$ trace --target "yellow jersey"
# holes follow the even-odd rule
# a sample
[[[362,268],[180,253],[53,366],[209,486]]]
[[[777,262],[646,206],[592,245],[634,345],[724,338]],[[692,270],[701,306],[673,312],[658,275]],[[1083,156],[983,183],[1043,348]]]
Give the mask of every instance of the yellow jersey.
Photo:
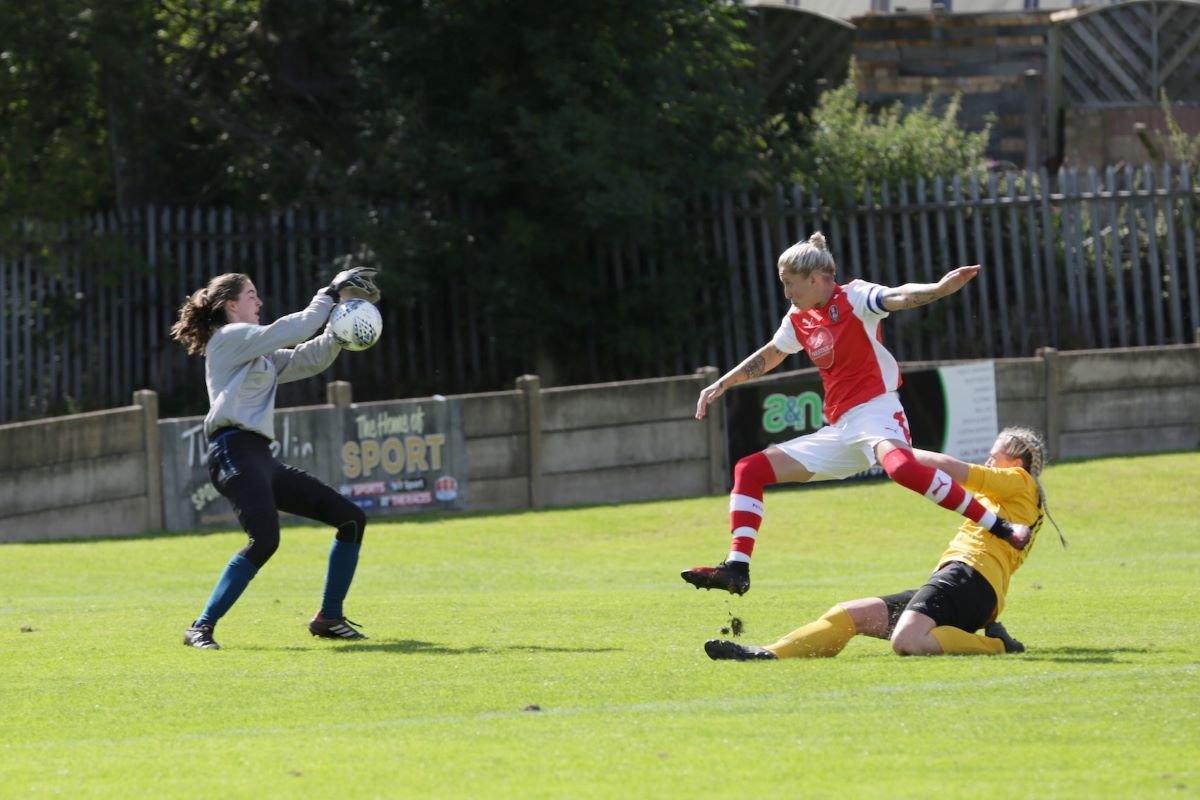
[[[982,505],[1010,522],[1027,525],[1033,533],[1024,549],[1019,550],[969,519],[964,522],[939,560],[938,569],[952,561],[965,563],[984,576],[995,592],[997,600],[995,619],[1003,608],[1011,576],[1025,560],[1033,546],[1043,519],[1039,488],[1032,476],[1022,468],[997,468],[971,464],[964,487],[974,493]]]

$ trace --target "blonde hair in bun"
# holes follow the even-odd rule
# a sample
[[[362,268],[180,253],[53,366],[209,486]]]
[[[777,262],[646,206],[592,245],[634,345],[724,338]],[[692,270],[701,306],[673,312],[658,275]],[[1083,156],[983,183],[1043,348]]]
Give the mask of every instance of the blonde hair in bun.
[[[836,273],[836,265],[827,245],[824,235],[819,231],[812,234],[807,241],[795,243],[782,253],[778,260],[778,268],[807,279],[814,271],[832,276]]]

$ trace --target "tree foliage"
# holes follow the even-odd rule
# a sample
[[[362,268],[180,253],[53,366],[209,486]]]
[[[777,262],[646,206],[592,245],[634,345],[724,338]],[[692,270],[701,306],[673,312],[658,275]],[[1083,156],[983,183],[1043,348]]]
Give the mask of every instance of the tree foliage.
[[[672,0],[579,4],[534,0],[516,4],[497,0],[87,0],[0,0],[0,14],[15,34],[4,48],[0,97],[6,109],[5,138],[0,145],[0,217],[63,219],[97,208],[137,209],[149,203],[259,210],[311,205],[363,210],[360,232],[383,261],[392,297],[425,303],[437,285],[464,284],[476,295],[501,347],[525,347],[569,364],[579,337],[601,338],[616,325],[640,326],[655,315],[677,320],[692,297],[670,294],[693,281],[698,266],[681,245],[681,210],[687,197],[743,182],[762,158],[761,101],[752,79],[752,58],[736,5],[716,0]],[[604,294],[596,285],[592,242],[626,242],[660,265],[654,282],[624,287],[622,298]]]
[[[755,93],[748,76],[751,60],[734,7],[712,0],[574,5],[545,0],[514,4],[492,0],[334,0],[317,4],[302,0],[47,0],[38,4],[0,0],[7,31],[0,85],[6,112],[4,157],[14,194],[0,206],[5,212],[40,212],[43,207],[21,200],[39,187],[49,195],[63,180],[38,181],[49,173],[73,175],[80,189],[71,205],[158,202],[277,207],[308,201],[397,199],[453,187],[476,196],[510,195],[515,186],[532,199],[549,195],[594,229],[670,210],[681,191],[723,183],[745,171],[754,157]]]
[[[1150,154],[1157,162],[1165,158],[1174,161],[1189,163],[1193,168],[1200,167],[1200,135],[1189,135],[1179,123],[1174,113],[1169,97],[1164,89],[1160,94],[1160,108],[1163,114],[1167,130],[1166,137],[1168,147],[1166,153],[1150,151]]]
[[[0,120],[0,210],[57,220],[66,205],[70,212],[108,201],[111,192],[108,141],[102,97],[97,90],[98,66],[85,44],[89,13],[84,3],[63,0],[29,3],[18,0],[0,0],[4,34],[0,42]]]
[[[461,0],[396,11],[389,27],[397,31],[421,30],[419,40],[400,53],[393,71],[404,96],[412,99],[408,158],[421,182],[410,187],[401,224],[393,228],[392,252],[405,249],[398,261],[418,264],[420,273],[449,268],[487,302],[503,342],[523,342],[558,365],[559,374],[570,377],[581,343],[612,337],[604,346],[610,360],[622,357],[617,329],[640,329],[655,319],[666,329],[686,330],[679,313],[694,298],[673,292],[698,266],[677,245],[683,201],[699,191],[738,182],[754,161],[756,140],[744,120],[753,115],[753,95],[736,76],[750,65],[731,8],[704,0],[654,0],[625,4],[506,3],[495,0]],[[619,296],[598,286],[590,242],[628,242],[660,257],[656,285],[625,286]]]
[[[956,94],[947,100],[940,114],[936,112],[937,97],[931,95],[922,106],[906,111],[900,102],[875,112],[859,100],[856,82],[856,68],[852,62],[849,76],[841,85],[823,93],[804,130],[809,140],[796,179],[818,193],[829,206],[837,208],[848,202],[861,201],[864,188],[868,186],[878,189],[884,181],[894,190],[903,179],[912,184],[916,178],[967,174],[985,167],[990,124],[984,130],[972,133],[962,129],[957,122],[961,98]],[[847,197],[847,187],[852,187],[856,194]]]

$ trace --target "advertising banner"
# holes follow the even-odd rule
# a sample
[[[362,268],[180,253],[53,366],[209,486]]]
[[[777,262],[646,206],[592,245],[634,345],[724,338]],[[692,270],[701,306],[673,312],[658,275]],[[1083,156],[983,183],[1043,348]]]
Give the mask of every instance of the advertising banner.
[[[237,527],[238,523],[231,506],[210,483],[207,466],[208,442],[204,434],[202,417],[165,419],[159,422],[164,506],[164,524],[169,531],[215,526]],[[326,412],[318,409],[292,412],[276,412],[275,419],[277,440],[272,444],[272,454],[285,462],[324,479],[326,471],[322,465],[329,462],[332,455],[322,436]]]
[[[325,407],[282,410],[275,414],[276,438],[271,450],[280,461],[307,471],[329,484],[365,510],[369,517],[417,512],[467,508],[466,450],[461,417],[461,403],[456,400],[419,400],[341,407]],[[213,526],[238,527],[232,508],[210,483],[207,468],[207,445],[201,417],[160,420],[165,525],[168,530],[185,530]]]
[[[455,400],[374,405],[367,409],[342,409],[344,436],[337,457],[338,474],[332,483],[370,515],[466,508],[466,482],[465,445],[462,433],[461,404]]]
[[[946,453],[966,461],[983,462],[998,431],[994,362],[984,361],[969,364],[904,370],[899,396],[907,417],[914,447]],[[819,375],[814,371],[793,377],[734,387],[725,393],[727,443],[731,466],[741,458],[774,444],[813,432],[824,426],[822,388]],[[856,478],[883,474],[877,465]]]

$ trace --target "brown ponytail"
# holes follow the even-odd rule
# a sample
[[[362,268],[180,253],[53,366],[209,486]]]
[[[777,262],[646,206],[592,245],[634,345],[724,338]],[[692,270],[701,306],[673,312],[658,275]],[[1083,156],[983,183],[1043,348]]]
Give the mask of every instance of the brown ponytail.
[[[179,309],[177,321],[171,327],[172,338],[181,343],[190,355],[203,355],[208,342],[216,330],[228,322],[224,306],[227,301],[234,300],[240,295],[245,284],[250,280],[247,275],[239,273],[226,273],[210,280],[206,287],[197,290],[190,295]]]

